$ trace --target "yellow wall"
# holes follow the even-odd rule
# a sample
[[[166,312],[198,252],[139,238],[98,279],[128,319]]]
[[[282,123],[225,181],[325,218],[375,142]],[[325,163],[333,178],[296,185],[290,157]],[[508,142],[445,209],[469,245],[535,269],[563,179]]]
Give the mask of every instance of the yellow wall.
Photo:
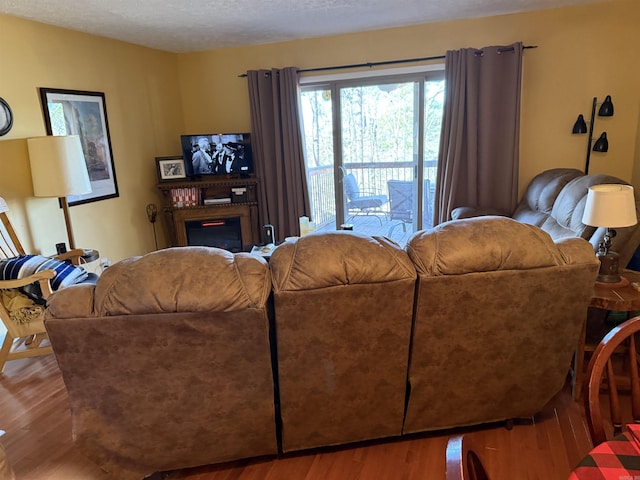
[[[98,249],[102,257],[115,261],[134,255],[143,254],[154,249],[153,229],[145,214],[145,206],[152,201],[159,206],[160,198],[156,185],[155,156],[176,154],[175,141],[182,127],[182,111],[178,96],[178,72],[176,55],[49,26],[0,15],[0,56],[0,96],[10,104],[15,117],[13,129],[0,139],[0,195],[7,200],[10,208],[9,215],[26,250],[32,253],[55,254],[55,243],[67,242],[63,216],[56,199],[33,197],[26,141],[29,137],[47,135],[37,88],[43,87],[104,92],[116,173],[120,197],[71,207],[71,217],[77,247]],[[159,240],[163,243],[162,226],[157,225]]]
[[[113,261],[153,250],[153,231],[145,216],[146,203],[161,201],[156,189],[155,157],[180,154],[179,134],[212,131],[246,131],[250,129],[247,82],[237,76],[249,69],[294,66],[304,68],[439,55],[450,49],[522,42],[540,47],[525,52],[522,110],[520,187],[521,191],[535,174],[552,167],[584,167],[586,136],[573,136],[569,133],[578,113],[589,116],[592,98],[613,95],[615,117],[596,120],[596,135],[606,129],[611,147],[607,154],[592,154],[591,172],[615,175],[640,186],[639,148],[640,90],[636,87],[640,72],[636,51],[640,38],[640,3],[635,0],[613,0],[593,5],[305,40],[179,55],[171,54],[0,15],[0,43],[11,47],[0,49],[0,95],[11,104],[16,118],[13,130],[0,139],[0,194],[10,203],[10,215],[29,251],[53,254],[55,243],[66,240],[63,218],[55,199],[33,198],[25,138],[46,134],[37,88],[44,87],[98,91],[105,92],[120,197],[70,208],[77,245],[96,248]],[[158,224],[159,243],[163,247],[162,228]]]
[[[250,69],[292,66],[307,68],[441,55],[448,49],[508,44],[520,41],[540,48],[525,51],[522,107],[520,189],[524,188],[532,177],[543,170],[555,167],[584,168],[587,136],[572,136],[570,132],[578,113],[583,113],[588,121],[593,97],[603,100],[605,95],[611,94],[615,107],[615,116],[595,120],[596,133],[607,130],[610,148],[607,154],[592,154],[590,173],[606,173],[631,181],[638,133],[640,90],[637,85],[640,72],[637,49],[640,44],[640,3],[636,0],[617,0],[584,7],[575,7],[522,14],[500,16],[306,40],[180,55],[182,99],[186,130],[194,132],[249,129],[250,125],[246,79],[236,77]]]

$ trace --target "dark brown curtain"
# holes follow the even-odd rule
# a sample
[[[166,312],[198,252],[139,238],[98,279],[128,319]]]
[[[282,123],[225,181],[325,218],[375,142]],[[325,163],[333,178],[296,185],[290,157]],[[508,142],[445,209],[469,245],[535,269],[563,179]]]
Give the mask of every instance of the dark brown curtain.
[[[290,67],[282,69],[247,71],[252,125],[252,144],[256,174],[260,180],[259,215],[262,224],[273,224],[276,240],[281,240],[288,236],[299,235],[299,216],[309,216],[310,206],[303,152],[303,144],[300,126],[297,67]]]
[[[494,207],[509,213],[514,211],[517,202],[521,81],[523,44],[519,42],[512,45],[485,47],[479,50],[469,48],[446,52],[445,69],[445,100],[434,208],[434,217],[436,224],[449,220],[452,209],[461,206]]]

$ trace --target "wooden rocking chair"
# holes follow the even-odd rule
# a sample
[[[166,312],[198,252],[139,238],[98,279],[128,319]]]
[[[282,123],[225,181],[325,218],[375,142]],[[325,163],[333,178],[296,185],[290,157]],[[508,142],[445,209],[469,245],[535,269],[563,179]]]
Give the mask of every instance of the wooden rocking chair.
[[[42,315],[38,318],[20,324],[12,319],[9,310],[0,299],[0,317],[7,331],[0,349],[0,372],[1,374],[7,361],[53,353],[51,347],[48,343]],[[5,200],[0,197],[0,259],[12,258],[25,253],[24,249],[20,243],[7,215],[8,207]],[[0,280],[0,289],[17,289],[38,282],[42,295],[46,299],[51,293],[50,281],[55,275],[55,270],[44,270],[23,278],[12,280]],[[64,254],[53,257],[58,260],[70,260],[74,265],[78,265],[84,252],[82,249],[74,249]]]

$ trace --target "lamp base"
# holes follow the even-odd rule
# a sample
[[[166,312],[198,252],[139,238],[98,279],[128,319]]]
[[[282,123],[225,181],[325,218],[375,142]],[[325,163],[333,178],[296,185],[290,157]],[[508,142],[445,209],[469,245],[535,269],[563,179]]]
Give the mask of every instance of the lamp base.
[[[619,280],[615,282],[607,281],[601,281],[599,275],[595,282],[598,287],[610,288],[612,289],[625,287],[625,286],[629,285],[629,280],[623,276],[619,276]]]
[[[622,281],[619,272],[619,256],[615,251],[605,249],[603,251],[599,251],[596,255],[600,262],[599,274],[596,279],[597,284],[613,284],[613,289],[617,286],[624,286],[622,285],[617,285]]]

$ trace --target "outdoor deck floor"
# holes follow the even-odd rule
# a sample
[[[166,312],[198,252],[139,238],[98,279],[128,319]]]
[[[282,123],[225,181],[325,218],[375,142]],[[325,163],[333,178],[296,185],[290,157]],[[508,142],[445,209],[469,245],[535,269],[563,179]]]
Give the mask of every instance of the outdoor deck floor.
[[[402,221],[394,220],[389,220],[387,216],[382,215],[358,215],[348,219],[348,223],[352,224],[354,231],[365,235],[374,236],[384,236],[394,241],[404,247],[414,232],[412,225],[408,223],[403,225]],[[335,229],[335,225],[331,224],[318,229],[318,231],[330,231]]]

